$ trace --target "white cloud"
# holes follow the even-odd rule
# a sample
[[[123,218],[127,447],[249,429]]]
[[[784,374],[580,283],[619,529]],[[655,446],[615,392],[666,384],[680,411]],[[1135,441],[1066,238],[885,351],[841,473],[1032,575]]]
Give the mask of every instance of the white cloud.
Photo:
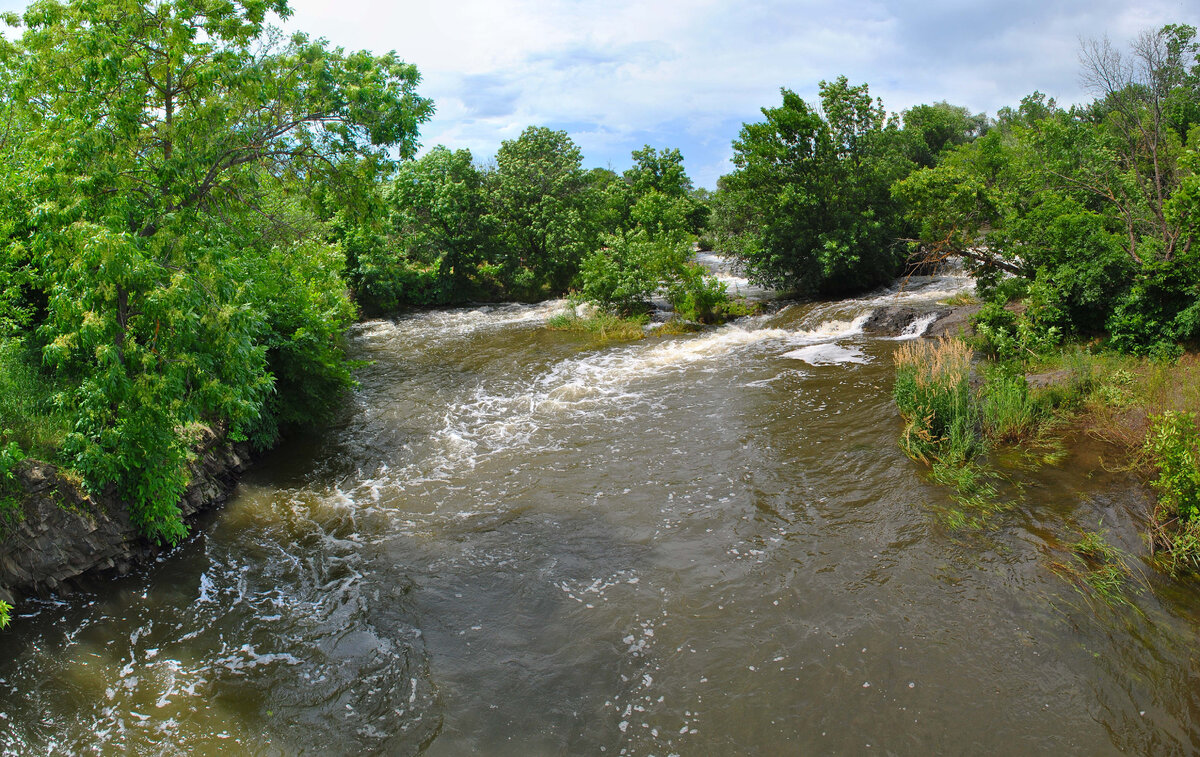
[[[422,131],[422,143],[466,147],[482,160],[531,123],[567,129],[583,149],[588,165],[628,166],[629,152],[648,141],[658,147],[680,147],[697,184],[711,186],[724,170],[740,123],[759,119],[759,108],[778,104],[778,89],[786,85],[812,101],[819,81],[845,74],[854,82],[867,82],[891,112],[942,99],[990,114],[1036,89],[1067,103],[1087,100],[1078,80],[1078,39],[1105,35],[1122,45],[1141,30],[1170,22],[1200,23],[1193,0],[1060,0],[1002,0],[841,0],[442,0],[438,2],[389,2],[382,0],[291,0],[295,15],[285,24],[349,49],[393,50],[422,71],[421,93],[435,101],[437,113]],[[19,10],[24,3],[0,0],[0,7]]]

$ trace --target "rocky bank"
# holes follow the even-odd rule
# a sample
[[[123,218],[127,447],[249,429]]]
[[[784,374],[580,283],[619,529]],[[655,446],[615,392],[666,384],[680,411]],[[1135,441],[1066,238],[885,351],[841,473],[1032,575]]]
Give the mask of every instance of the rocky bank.
[[[22,521],[5,529],[0,541],[0,598],[9,601],[25,596],[69,591],[74,581],[87,573],[123,575],[161,553],[162,548],[142,537],[131,523],[126,507],[112,494],[90,497],[52,465],[28,461],[21,472],[24,512]],[[232,491],[241,472],[248,466],[249,450],[243,445],[231,445],[207,430],[195,448],[191,483],[179,505],[185,520],[190,522],[200,513],[224,502]]]

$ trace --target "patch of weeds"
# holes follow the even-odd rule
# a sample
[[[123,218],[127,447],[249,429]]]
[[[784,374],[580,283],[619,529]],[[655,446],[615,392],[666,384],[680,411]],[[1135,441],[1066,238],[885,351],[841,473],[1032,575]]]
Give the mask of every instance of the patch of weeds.
[[[939,301],[939,304],[950,306],[963,306],[980,304],[981,300],[975,295],[969,292],[964,291],[955,294],[949,297]]]
[[[590,334],[601,342],[616,341],[631,341],[644,338],[646,334],[643,327],[649,320],[648,315],[639,315],[628,317],[622,317],[601,311],[584,319],[568,312],[555,315],[547,319],[547,327],[553,330]]]
[[[1152,545],[1163,552],[1159,559],[1173,574],[1200,569],[1200,431],[1192,414],[1173,411],[1150,417],[1150,428],[1143,446],[1143,452],[1158,475],[1149,483],[1159,496],[1153,515]]]
[[[9,624],[11,619],[10,614],[13,608],[13,606],[6,601],[0,600],[0,629],[6,628]]]
[[[1090,597],[1098,598],[1110,606],[1132,605],[1129,597],[1134,577],[1126,554],[1106,540],[1107,530],[1083,531],[1078,540],[1066,546],[1071,558],[1066,562],[1057,562],[1052,565],[1054,570],[1068,580],[1080,591]]]
[[[974,462],[957,465],[935,462],[930,468],[930,477],[934,482],[955,490],[951,497],[956,506],[944,509],[941,513],[944,523],[952,530],[979,530],[988,526],[993,516],[1011,508],[1013,503],[1000,499],[997,486],[1002,479],[994,470]]]
[[[686,320],[682,318],[672,318],[653,329],[656,335],[668,336],[683,335],[699,332],[703,330],[704,326],[695,322]]]
[[[19,466],[27,457],[16,441],[10,441],[0,447],[0,536],[5,535],[10,528],[20,522],[23,516],[21,501],[21,489],[18,473]],[[6,430],[0,440],[11,433]]]

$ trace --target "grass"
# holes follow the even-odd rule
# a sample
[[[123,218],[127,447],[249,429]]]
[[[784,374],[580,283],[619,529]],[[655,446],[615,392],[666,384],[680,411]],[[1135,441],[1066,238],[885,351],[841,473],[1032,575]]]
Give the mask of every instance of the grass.
[[[951,306],[963,306],[981,304],[981,300],[976,296],[969,292],[960,292],[952,296],[939,301],[939,304]]]
[[[648,316],[644,315],[629,317],[622,317],[602,311],[600,311],[589,317],[581,318],[569,311],[555,315],[548,319],[547,327],[553,330],[591,334],[601,342],[618,341],[632,341],[644,338],[646,334],[644,327],[649,320]]]
[[[1067,437],[1081,432],[1110,444],[1126,469],[1140,471],[1158,497],[1150,518],[1149,544],[1157,563],[1172,574],[1200,573],[1200,355],[1188,354],[1175,361],[1158,361],[1124,355],[1093,352],[1089,345],[1071,345],[1053,355],[1039,355],[1030,360],[977,365],[982,380],[971,380],[972,353],[967,344],[944,338],[936,342],[910,342],[895,352],[896,378],[894,397],[906,424],[900,444],[911,457],[930,466],[930,479],[954,489],[953,499],[963,508],[948,514],[950,525],[978,527],[1005,505],[997,501],[998,471],[980,460],[994,449],[1008,465],[1014,454],[1032,466],[1058,463],[1067,455]],[[1113,601],[1130,574],[1123,557],[1097,533],[1086,534],[1070,548],[1080,565],[1065,571],[1106,601]],[[1044,387],[1032,388],[1026,376],[1044,373]]]
[[[1135,576],[1126,554],[1107,540],[1107,530],[1083,531],[1079,539],[1067,545],[1070,560],[1055,562],[1052,566],[1055,571],[1067,579],[1079,590],[1088,596],[1097,598],[1111,606],[1132,605],[1129,596]]]
[[[966,344],[958,340],[943,337],[934,342],[916,341],[904,343],[895,353],[896,381],[893,392],[896,403],[906,423],[901,443],[907,454],[914,459],[931,465],[936,462],[954,466],[965,464],[980,451],[979,439],[976,429],[976,409],[971,401],[969,382],[972,351]]]

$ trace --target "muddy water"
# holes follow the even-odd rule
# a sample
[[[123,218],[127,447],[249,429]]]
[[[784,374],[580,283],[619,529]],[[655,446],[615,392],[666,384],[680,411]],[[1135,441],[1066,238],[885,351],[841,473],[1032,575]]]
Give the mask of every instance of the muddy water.
[[[318,438],[296,441],[265,460],[188,544],[144,573],[60,600],[22,603],[0,654],[0,747],[7,753],[427,754],[431,755],[933,753],[1188,753],[1197,750],[1196,592],[1149,576],[1128,609],[1095,603],[1054,572],[1061,541],[1102,522],[1112,540],[1140,556],[1133,514],[1146,504],[1127,478],[1106,472],[1087,447],[1055,469],[1020,474],[1019,505],[981,531],[953,531],[943,514],[954,503],[897,449],[898,418],[889,397],[894,340],[864,337],[859,328],[870,308],[904,299],[939,299],[964,282],[931,278],[852,302],[798,306],[702,333],[605,346],[542,326],[560,304],[443,311],[363,324],[352,337],[355,356],[371,362],[341,423]]]

